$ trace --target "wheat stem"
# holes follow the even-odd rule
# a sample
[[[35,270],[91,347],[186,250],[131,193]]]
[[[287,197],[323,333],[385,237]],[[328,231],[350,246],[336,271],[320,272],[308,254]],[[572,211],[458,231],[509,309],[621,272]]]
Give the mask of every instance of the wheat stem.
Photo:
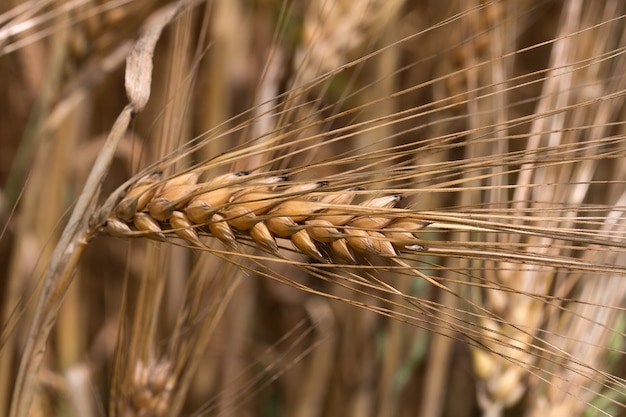
[[[112,159],[118,143],[123,136],[131,120],[133,109],[128,105],[119,116],[95,164],[65,229],[54,252],[45,276],[34,317],[29,329],[28,339],[22,355],[9,415],[13,417],[27,417],[36,389],[38,372],[45,353],[48,337],[55,322],[63,296],[71,283],[77,263],[90,235],[88,220],[95,207],[95,200]]]

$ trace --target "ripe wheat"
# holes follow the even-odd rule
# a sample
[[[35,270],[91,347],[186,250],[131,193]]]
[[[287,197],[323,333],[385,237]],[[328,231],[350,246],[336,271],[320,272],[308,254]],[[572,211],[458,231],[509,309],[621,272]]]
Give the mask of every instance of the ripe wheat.
[[[161,159],[112,195],[96,213],[97,192],[107,170],[95,168],[70,221],[49,265],[25,349],[19,338],[7,339],[3,353],[8,377],[0,381],[0,410],[8,409],[4,399],[13,391],[11,417],[26,417],[34,403],[66,405],[65,395],[38,389],[40,369],[61,375],[74,363],[86,360],[79,349],[65,356],[60,348],[43,357],[52,326],[67,330],[74,323],[55,318],[82,251],[100,231],[123,238],[147,238],[158,242],[131,242],[124,273],[100,272],[83,261],[80,273],[103,285],[62,304],[78,305],[122,287],[121,321],[107,300],[102,321],[118,323],[118,340],[108,392],[111,415],[176,415],[195,406],[193,398],[219,398],[220,410],[200,409],[196,415],[255,415],[269,397],[245,410],[239,403],[255,395],[247,383],[232,383],[229,393],[216,390],[234,380],[230,359],[257,360],[257,351],[241,341],[257,338],[246,330],[265,326],[264,308],[250,309],[274,298],[256,290],[237,293],[260,298],[233,301],[233,313],[223,314],[231,295],[246,275],[262,276],[308,292],[285,297],[290,317],[294,304],[313,293],[345,302],[335,311],[339,328],[320,331],[319,340],[340,339],[349,343],[321,345],[309,358],[310,338],[296,361],[319,370],[319,352],[338,375],[300,377],[317,395],[287,382],[281,414],[296,415],[288,404],[297,398],[302,410],[314,402],[332,415],[357,415],[361,409],[382,416],[427,415],[442,415],[443,394],[456,395],[448,367],[465,355],[474,368],[460,405],[470,410],[476,396],[485,416],[501,416],[508,407],[519,406],[525,415],[622,415],[624,408],[623,365],[603,363],[612,353],[623,356],[624,254],[624,101],[624,7],[616,2],[486,2],[457,6],[443,2],[359,1],[338,0],[302,3],[295,14],[288,10],[297,3],[206,2],[205,14],[211,47],[193,28],[201,1],[179,1],[152,13],[153,0],[116,7],[117,2],[94,1],[84,32],[79,24],[69,50],[78,62],[88,58],[105,72],[109,46],[121,46],[126,34],[106,30],[124,8],[129,16],[121,25],[134,31],[137,22],[146,21],[142,37],[129,57],[126,74],[127,104],[109,135],[119,141],[128,132],[129,122],[149,104],[162,112],[148,132],[137,122],[132,148],[142,146],[141,161],[127,161],[130,177],[143,165]],[[57,182],[47,177],[56,171],[44,152],[27,189],[18,235],[30,238],[40,201],[50,202],[63,193],[42,198],[38,192]],[[271,46],[261,39],[263,14],[275,16],[280,3],[285,14]],[[267,66],[245,65],[233,55],[249,55],[248,40],[255,38],[254,49],[268,53]],[[431,344],[423,367],[413,357],[414,341]],[[177,34],[154,50],[162,29],[171,22]],[[261,364],[274,379],[287,367],[279,361]],[[93,95],[93,102],[114,109],[120,104],[108,96]],[[461,354],[439,353],[438,333]],[[175,242],[207,254],[199,257],[159,242]],[[398,381],[408,370],[423,392],[416,397],[413,384]],[[15,352],[23,355],[18,378],[11,378]],[[332,387],[338,401],[326,397],[326,387],[347,377],[355,379]],[[228,114],[232,96],[249,109]],[[23,293],[2,301],[10,314]],[[23,286],[23,276],[14,272],[7,288]],[[229,328],[225,335],[212,332],[221,317]],[[217,382],[191,388],[197,375]],[[181,172],[192,161],[207,161],[203,167]],[[340,368],[356,358],[360,362],[347,374]],[[152,82],[152,66],[168,83]],[[31,251],[14,250],[17,265]],[[84,335],[97,333],[95,328],[74,326]],[[86,106],[75,118],[93,119]],[[198,370],[213,357],[221,364]],[[240,94],[246,81],[258,88]],[[249,245],[272,255],[248,253]],[[202,77],[220,73],[212,83]],[[374,327],[368,311],[378,313]],[[553,11],[562,10],[556,26]],[[599,399],[619,410],[612,413]],[[211,172],[232,172],[208,178]],[[52,241],[45,231],[41,242]]]
[[[236,249],[242,237],[246,236],[261,248],[279,255],[278,237],[290,240],[297,251],[320,262],[330,262],[334,259],[355,263],[355,252],[365,256],[371,255],[395,259],[401,251],[418,252],[426,250],[418,234],[429,223],[416,219],[411,211],[395,208],[401,199],[401,195],[383,195],[352,204],[362,189],[355,187],[338,191],[323,191],[329,185],[325,181],[288,185],[285,177],[249,175],[246,171],[221,175],[204,182],[198,182],[199,174],[191,173],[178,175],[164,182],[160,180],[161,173],[155,172],[141,179],[129,189],[126,195],[117,205],[103,230],[112,235],[122,237],[134,237],[141,236],[161,240],[169,239],[174,234],[196,248],[206,248],[199,236],[209,234],[225,243],[229,248]]]

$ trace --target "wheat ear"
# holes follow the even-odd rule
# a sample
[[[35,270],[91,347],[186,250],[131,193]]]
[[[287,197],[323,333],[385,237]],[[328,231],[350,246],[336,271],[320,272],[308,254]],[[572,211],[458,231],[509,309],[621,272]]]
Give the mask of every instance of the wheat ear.
[[[153,360],[147,363],[140,361],[136,363],[132,379],[132,383],[128,390],[125,414],[127,416],[140,416],[149,415],[158,417],[167,415],[170,405],[170,399],[174,386],[174,378],[172,375],[171,363],[168,361],[161,361]]]
[[[203,182],[198,182],[198,175],[194,173],[177,175],[164,182],[159,181],[160,173],[155,172],[143,177],[129,189],[125,197],[118,203],[103,230],[109,234],[121,237],[145,237],[162,240],[171,238],[173,234],[196,248],[205,248],[199,236],[207,234],[219,239],[231,248],[237,248],[243,238],[247,238],[264,250],[278,254],[277,238],[289,239],[297,251],[320,262],[332,262],[336,260],[354,263],[356,254],[395,258],[403,251],[415,252],[426,250],[418,234],[428,223],[418,219],[408,211],[396,208],[401,195],[383,195],[352,204],[361,191],[358,187],[337,191],[323,191],[329,184],[323,181],[293,185],[284,184],[285,177],[250,175],[246,172],[228,173]]]

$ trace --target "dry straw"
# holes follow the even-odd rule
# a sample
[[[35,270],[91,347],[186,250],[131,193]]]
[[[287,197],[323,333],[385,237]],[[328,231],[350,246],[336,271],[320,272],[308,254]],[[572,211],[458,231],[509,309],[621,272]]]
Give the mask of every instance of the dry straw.
[[[260,415],[266,413],[311,417],[319,415],[433,416],[576,415],[624,415],[623,376],[625,277],[626,150],[624,116],[626,89],[623,26],[626,10],[620,2],[576,1],[479,2],[463,4],[331,0],[304,2],[165,2],[85,2],[81,7],[15,8],[0,16],[0,58],[23,63],[33,86],[47,85],[38,105],[42,116],[15,161],[35,160],[29,182],[20,168],[12,170],[6,198],[15,210],[0,241],[14,243],[4,297],[1,361],[0,413],[21,417],[35,414],[100,415],[104,397],[108,415]],[[90,163],[64,164],[68,148],[86,160],[89,152],[77,146],[88,137],[102,145],[90,176],[83,172]],[[53,64],[45,84],[35,70],[47,61],[37,37],[54,43]],[[125,55],[125,97],[112,98],[120,79],[110,76]],[[101,142],[90,122],[98,113],[113,126]],[[69,203],[58,196],[77,200],[59,237],[54,228]],[[40,254],[40,267],[28,269],[25,253]],[[90,391],[67,389],[77,382],[77,368]],[[38,195],[50,203],[50,217],[42,216]],[[82,193],[70,196],[77,178],[85,180]],[[71,185],[55,193],[49,183]],[[106,30],[120,20],[125,31]],[[21,25],[30,21],[35,37]]]

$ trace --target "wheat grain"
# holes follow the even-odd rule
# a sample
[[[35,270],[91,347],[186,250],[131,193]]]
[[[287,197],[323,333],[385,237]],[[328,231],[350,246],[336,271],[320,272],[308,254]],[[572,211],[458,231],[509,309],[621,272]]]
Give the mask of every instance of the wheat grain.
[[[144,209],[154,196],[156,189],[152,185],[161,178],[162,174],[161,172],[154,172],[140,179],[132,190],[129,191],[122,201],[121,200],[115,209],[115,215],[119,218],[125,221],[131,221],[135,213]]]

